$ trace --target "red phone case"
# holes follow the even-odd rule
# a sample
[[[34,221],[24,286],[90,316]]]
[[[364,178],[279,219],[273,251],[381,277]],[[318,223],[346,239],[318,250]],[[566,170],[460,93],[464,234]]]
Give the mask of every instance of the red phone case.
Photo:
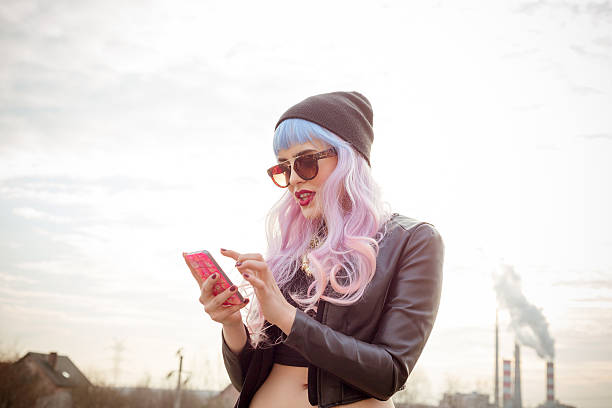
[[[214,273],[218,273],[218,277],[212,291],[215,296],[222,292],[227,288],[233,285],[231,281],[207,250],[187,253],[183,252],[183,256],[190,270],[200,285],[205,280]],[[243,303],[244,299],[243,297],[237,290],[236,293],[227,299],[222,305],[230,305]]]

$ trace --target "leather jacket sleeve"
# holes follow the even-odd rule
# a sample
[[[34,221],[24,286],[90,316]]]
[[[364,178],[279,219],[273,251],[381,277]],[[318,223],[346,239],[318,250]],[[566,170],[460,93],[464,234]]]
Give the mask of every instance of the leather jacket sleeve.
[[[437,314],[441,293],[444,244],[437,230],[430,224],[421,224],[407,238],[396,243],[403,247],[393,249],[401,252],[391,279],[383,309],[374,338],[368,343],[334,329],[310,317],[298,309],[290,332],[284,342],[303,354],[316,366],[338,377],[345,382],[380,400],[386,400],[403,387],[418,358],[430,334]]]
[[[247,370],[250,364],[254,350],[251,344],[249,332],[246,326],[243,323],[247,336],[247,340],[245,346],[238,355],[231,351],[225,340],[222,330],[222,354],[225,366],[232,384],[239,391],[241,392]]]

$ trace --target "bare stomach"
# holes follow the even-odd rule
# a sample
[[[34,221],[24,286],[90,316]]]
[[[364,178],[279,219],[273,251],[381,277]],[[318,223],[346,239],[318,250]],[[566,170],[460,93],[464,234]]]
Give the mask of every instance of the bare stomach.
[[[307,367],[300,367],[288,366],[275,363],[270,373],[265,381],[255,394],[250,404],[250,408],[309,408],[314,407],[309,403],[308,396],[308,371]],[[355,408],[394,408],[393,400],[382,401],[372,398],[371,398],[348,404],[340,405],[338,407]]]

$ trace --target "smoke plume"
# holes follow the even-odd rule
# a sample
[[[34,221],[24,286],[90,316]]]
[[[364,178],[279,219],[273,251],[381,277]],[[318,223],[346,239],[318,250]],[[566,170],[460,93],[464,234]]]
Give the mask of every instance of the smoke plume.
[[[548,328],[548,323],[541,310],[529,302],[522,293],[520,276],[515,272],[513,267],[509,265],[500,265],[500,273],[494,275],[495,287],[498,303],[502,308],[506,308],[509,312],[511,317],[511,326],[516,336],[518,342],[523,345],[533,348],[541,358],[549,360],[554,359],[554,340],[550,335]]]

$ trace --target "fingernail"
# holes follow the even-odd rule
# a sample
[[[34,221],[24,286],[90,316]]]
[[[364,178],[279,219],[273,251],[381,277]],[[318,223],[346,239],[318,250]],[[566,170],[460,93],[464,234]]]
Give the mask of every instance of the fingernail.
[[[223,251],[228,251],[224,248],[220,248],[222,252]]]
[[[249,278],[251,276],[247,273],[246,272],[243,276],[246,278]]]
[[[236,291],[237,287],[234,285],[233,284],[230,288],[230,291]]]
[[[236,264],[236,266],[238,266],[242,265],[242,262],[240,261],[239,260]]]
[[[250,299],[246,298],[243,303],[245,304],[249,303]]]
[[[217,274],[215,272],[212,276],[211,274],[211,279],[213,279],[213,280],[217,278]]]

